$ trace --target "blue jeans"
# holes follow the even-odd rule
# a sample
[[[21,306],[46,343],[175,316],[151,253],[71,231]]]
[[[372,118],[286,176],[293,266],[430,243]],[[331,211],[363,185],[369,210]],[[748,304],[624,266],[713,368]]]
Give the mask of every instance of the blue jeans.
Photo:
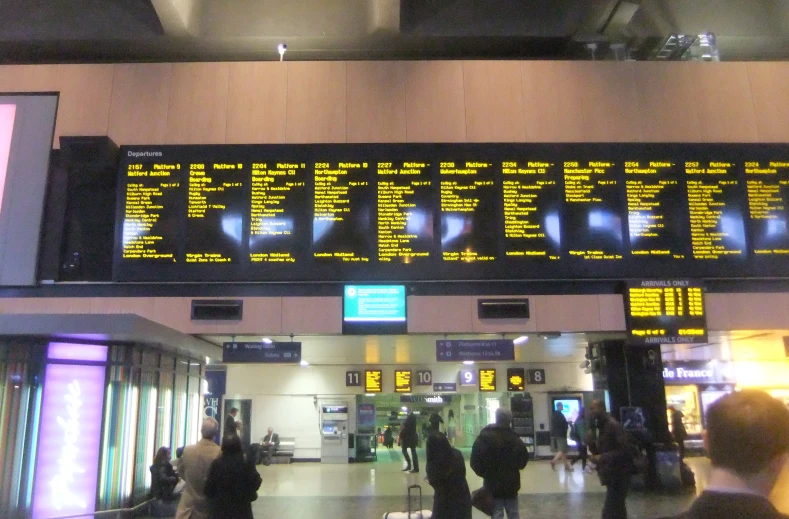
[[[518,500],[516,497],[511,499],[494,499],[494,507],[492,517],[492,519],[503,519],[505,510],[508,519],[519,519]]]

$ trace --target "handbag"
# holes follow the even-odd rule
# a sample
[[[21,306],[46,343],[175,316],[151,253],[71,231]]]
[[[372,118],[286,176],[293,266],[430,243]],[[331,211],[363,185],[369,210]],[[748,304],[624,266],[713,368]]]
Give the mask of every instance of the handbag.
[[[473,507],[479,510],[488,516],[492,516],[494,508],[494,501],[492,493],[484,486],[471,493],[471,502]]]

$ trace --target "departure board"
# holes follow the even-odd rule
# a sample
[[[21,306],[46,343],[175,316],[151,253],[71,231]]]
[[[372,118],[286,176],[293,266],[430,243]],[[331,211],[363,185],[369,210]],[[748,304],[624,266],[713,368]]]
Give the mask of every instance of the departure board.
[[[182,177],[179,163],[129,163],[122,173],[125,186],[123,194],[123,217],[121,225],[121,256],[123,260],[153,264],[163,262],[171,263],[176,262],[179,246],[178,236],[179,220],[179,205]]]
[[[412,390],[412,372],[409,370],[395,370],[395,393],[410,393]]]
[[[627,279],[646,275],[674,279],[685,276],[700,279],[785,279],[789,270],[789,150],[782,144],[668,144],[588,143],[566,144],[464,143],[456,144],[350,144],[122,146],[119,168],[113,279],[122,282],[174,282],[333,283],[358,286],[436,281],[471,282],[522,280]]]
[[[441,248],[443,260],[449,262],[480,262],[495,261],[497,254],[497,242],[489,237],[497,235],[495,173],[494,163],[488,162],[466,161],[441,161],[439,165],[441,217]]]
[[[642,345],[647,344],[701,343],[707,342],[707,333],[703,294],[703,284],[697,281],[682,279],[668,279],[664,280],[641,280],[627,282],[626,306],[629,343]]]
[[[561,258],[561,229],[559,207],[559,184],[557,180],[558,168],[555,163],[548,160],[502,161],[503,227],[505,254],[507,258],[522,259],[545,259],[555,261]]]
[[[365,370],[365,393],[378,393],[382,392],[382,370]]]
[[[313,255],[316,260],[338,263],[346,262],[365,263],[371,260],[375,243],[374,234],[373,210],[371,199],[370,171],[368,162],[315,162],[314,167],[314,210],[312,235]]]
[[[185,263],[234,263],[240,260],[240,245],[243,238],[244,202],[244,181],[247,176],[242,163],[215,162],[211,163],[195,162],[188,165],[188,179],[187,220],[185,238],[186,244]]]
[[[282,160],[280,161],[252,161],[251,166],[251,195],[249,209],[249,258],[252,263],[262,264],[271,263],[293,263],[306,261],[306,248],[301,237],[308,227],[307,216],[307,165],[294,160]]]
[[[496,369],[491,369],[485,368],[479,370],[479,391],[484,392],[496,392]]]
[[[618,177],[616,173],[616,160],[596,160],[568,161],[563,162],[565,210],[564,215],[564,234],[569,256],[588,261],[614,261],[623,259],[624,250],[623,231],[623,214]]]
[[[433,248],[433,235],[432,186],[429,163],[414,161],[401,161],[397,162],[377,162],[377,206],[378,258],[379,262],[413,263],[418,262],[423,263],[430,259]]]
[[[789,160],[766,160],[762,161],[745,161],[745,171],[753,254],[760,256],[789,256]]]
[[[679,180],[678,167],[676,161],[667,160],[631,160],[624,163],[627,206],[628,230],[631,256],[673,259],[684,259],[688,256],[687,243],[687,211],[682,210],[683,188]]]
[[[716,260],[727,257],[741,257],[745,255],[746,246],[743,214],[740,205],[740,183],[737,177],[737,165],[731,161],[711,161],[686,161],[684,167],[686,176],[690,222],[692,252],[694,259],[705,260]]]

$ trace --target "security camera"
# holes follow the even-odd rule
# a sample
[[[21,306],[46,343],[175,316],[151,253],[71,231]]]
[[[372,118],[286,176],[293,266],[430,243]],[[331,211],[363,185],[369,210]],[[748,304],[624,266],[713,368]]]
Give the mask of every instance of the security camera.
[[[280,56],[280,61],[282,61],[284,57],[284,55],[287,50],[287,45],[283,43],[280,43],[277,47],[278,52]]]

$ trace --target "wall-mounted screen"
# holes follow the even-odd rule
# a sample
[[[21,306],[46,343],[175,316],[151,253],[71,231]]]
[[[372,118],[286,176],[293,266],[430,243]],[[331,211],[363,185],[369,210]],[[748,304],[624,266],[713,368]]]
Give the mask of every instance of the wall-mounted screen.
[[[525,379],[525,368],[507,368],[507,390],[511,392],[524,391],[526,382]]]
[[[782,278],[789,269],[789,148],[779,144],[370,144],[131,146],[121,148],[114,277],[118,281],[239,281],[262,282],[303,281],[371,283],[380,282],[637,278],[648,272],[658,277],[729,278]]]
[[[382,387],[382,370],[365,370],[365,393],[381,393],[383,388]]]
[[[626,285],[626,316],[628,337],[631,344],[654,344],[703,343],[707,342],[706,312],[704,306],[703,283],[697,280],[677,279],[630,280]]]
[[[497,387],[496,384],[496,370],[494,369],[485,368],[479,370],[479,390],[482,392],[495,392]]]
[[[395,378],[395,393],[410,393],[412,390],[412,372],[409,370],[395,370],[394,376]]]
[[[366,334],[407,333],[406,310],[406,289],[404,285],[349,285],[344,287],[343,298],[343,334]]]

